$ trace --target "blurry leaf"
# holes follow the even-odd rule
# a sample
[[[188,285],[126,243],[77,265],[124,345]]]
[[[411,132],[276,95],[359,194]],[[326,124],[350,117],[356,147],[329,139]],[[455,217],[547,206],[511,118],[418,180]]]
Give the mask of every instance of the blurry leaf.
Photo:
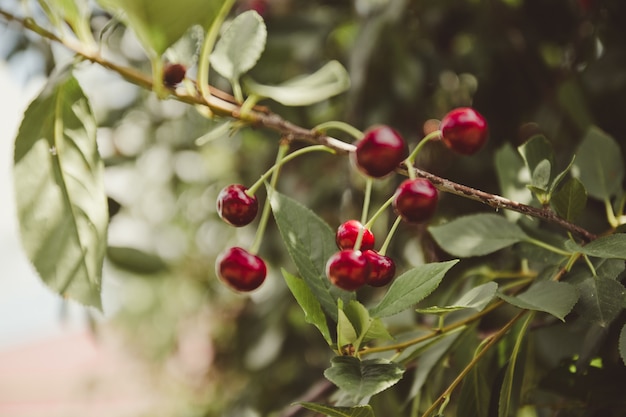
[[[282,269],[282,273],[287,285],[298,303],[304,312],[306,322],[310,323],[317,327],[328,344],[332,345],[332,340],[325,315],[318,300],[315,297],[311,290],[307,285],[305,281],[297,277]]]
[[[528,174],[523,160],[510,144],[507,143],[495,152],[495,163],[501,195],[514,201],[526,204],[529,204],[532,200],[532,195],[521,178]],[[521,213],[516,212],[506,209],[505,214],[509,220],[514,221],[522,217]]]
[[[337,95],[347,90],[350,85],[350,81],[348,73],[344,67],[337,61],[330,61],[316,72],[309,75],[295,78],[277,86],[270,86],[257,83],[248,78],[244,83],[249,93],[262,97],[269,98],[288,106],[304,106],[316,103]]]
[[[26,111],[15,143],[14,166],[14,184],[22,243],[29,258],[46,284],[61,295],[101,309],[100,295],[102,268],[107,239],[108,209],[103,180],[104,167],[96,146],[96,125],[87,99],[76,80],[67,71],[53,77],[39,96],[30,105]]]
[[[238,15],[226,29],[217,43],[214,51],[211,55],[211,63],[215,71],[232,82],[238,80],[242,74],[247,72],[254,67],[264,50],[267,36],[267,30],[262,17],[255,10],[249,10]]]
[[[404,370],[401,366],[396,363],[383,359],[371,359],[362,361],[352,356],[339,356],[332,358],[331,367],[325,370],[324,374],[327,379],[349,394],[357,402],[366,397],[374,395],[396,384],[402,377]]]
[[[554,157],[551,143],[543,135],[538,135],[531,138],[522,145],[518,147],[518,151],[522,156],[529,170],[532,174],[532,180],[531,184],[537,187],[545,188],[550,184],[551,176],[551,169],[554,165]]]
[[[343,304],[340,299],[338,305],[339,309],[338,309],[337,332],[337,343],[339,350],[345,346],[349,345],[353,345],[356,341],[358,337],[357,331],[351,321],[346,314],[343,309]]]
[[[625,366],[626,364],[626,323],[622,328],[622,329],[619,333],[619,354],[622,358],[622,363],[623,361]]]
[[[576,160],[574,164],[576,176],[578,177],[585,187],[589,196],[601,200],[606,200],[616,195],[621,191],[621,187],[624,177],[624,157],[618,144],[612,137],[596,127],[591,127],[587,132],[576,154]]]
[[[93,38],[90,27],[90,9],[86,0],[40,0],[39,3],[53,22],[58,21],[67,23],[72,29],[80,40],[84,42],[93,42]]]
[[[519,354],[523,350],[522,343],[526,339],[525,336],[529,323],[532,321],[533,315],[529,313],[516,335],[515,343],[507,365],[499,396],[498,417],[508,417],[512,413],[516,416],[522,383],[521,382],[524,376],[525,359],[524,355]]]
[[[305,408],[330,417],[376,417],[370,405],[350,407],[335,407],[309,402],[298,402],[299,405]]]
[[[482,311],[494,297],[498,286],[496,282],[489,282],[471,289],[471,290],[464,294],[455,302],[450,306],[440,307],[435,306],[422,309],[417,309],[417,311],[421,313],[440,314],[458,310],[470,308],[478,311]]]
[[[626,259],[626,233],[616,233],[616,234],[605,236],[597,239],[582,247],[581,247],[580,251],[590,256],[618,259]]]
[[[106,10],[110,12],[133,30],[141,43],[152,58],[161,56],[167,48],[174,44],[192,25],[200,25],[206,29],[210,26],[221,8],[227,0],[215,0],[204,2],[193,0],[98,0],[99,4]]]
[[[528,237],[519,226],[510,222],[502,216],[494,214],[485,214],[481,213],[460,217],[442,225],[429,227],[430,232],[437,243],[442,249],[454,256],[466,257],[486,255],[524,240]]]
[[[456,264],[459,260],[453,260],[445,262],[427,264],[411,269],[395,279],[385,295],[379,303],[369,311],[371,315],[379,317],[386,317],[400,312],[414,305],[425,298],[437,288],[447,271]]]
[[[458,407],[463,410],[464,417],[482,417],[488,415],[489,405],[489,401],[491,394],[490,389],[483,374],[480,370],[480,366],[474,366],[466,377],[465,381],[462,385],[459,400]]]
[[[159,272],[167,269],[167,264],[157,255],[147,253],[138,249],[129,247],[121,247],[109,246],[107,249],[107,256],[109,260],[121,268],[138,273],[145,273],[147,274]]]
[[[366,308],[359,301],[353,300],[343,307],[343,312],[350,323],[352,329],[355,333],[355,338],[348,343],[353,343],[356,350],[359,350],[362,344],[372,340],[379,339],[388,340],[392,338],[383,324],[379,319],[371,318]],[[347,333],[346,336],[350,335],[350,328],[345,325]],[[338,322],[338,333],[343,330]],[[341,320],[342,312],[340,311],[339,315]],[[342,307],[341,301],[338,306]]]
[[[557,175],[550,185],[550,187],[549,192],[552,194],[563,180],[566,176],[571,170],[573,166],[575,159],[576,159],[574,154],[571,160],[567,167]]]
[[[572,178],[557,191],[553,195],[550,202],[558,215],[569,221],[572,221],[580,215],[586,206],[587,198],[587,193],[582,183],[577,178]]]
[[[613,279],[598,277],[590,277],[577,285],[580,294],[580,298],[576,307],[577,312],[586,320],[597,324],[603,327],[607,327],[617,315],[623,310],[626,294],[626,290],[620,282]]]
[[[215,140],[220,139],[230,134],[231,130],[235,128],[236,124],[235,120],[225,120],[214,127],[205,134],[198,138],[194,142],[196,146],[202,146],[206,144]]]
[[[311,210],[294,200],[268,187],[272,210],[280,233],[289,254],[298,269],[300,274],[324,310],[333,320],[337,322],[337,298],[340,297],[345,300],[354,299],[354,293],[341,290],[331,285],[325,274],[325,266],[327,261],[337,250],[334,231],[328,225]]]
[[[535,282],[527,291],[516,296],[509,296],[502,294],[498,294],[499,297],[508,303],[523,309],[542,311],[550,314],[564,321],[564,317],[572,310],[578,299],[578,291],[574,286],[564,282],[548,281]]]

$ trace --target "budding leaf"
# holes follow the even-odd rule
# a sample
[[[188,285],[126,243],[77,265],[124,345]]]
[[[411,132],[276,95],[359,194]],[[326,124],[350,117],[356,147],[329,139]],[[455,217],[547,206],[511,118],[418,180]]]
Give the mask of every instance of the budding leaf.
[[[96,146],[96,124],[87,99],[75,78],[66,71],[52,77],[44,90],[30,105],[26,111],[15,142],[13,173],[21,237],[27,255],[44,282],[59,294],[90,306],[101,308],[100,292],[103,261],[105,255],[108,220],[108,207],[103,180],[104,166]]]
[[[503,216],[487,213],[482,213],[460,217],[450,222],[437,226],[430,226],[429,230],[438,245],[447,252],[454,256],[462,257],[481,256],[494,252],[524,240],[528,237],[519,226],[510,222]]]

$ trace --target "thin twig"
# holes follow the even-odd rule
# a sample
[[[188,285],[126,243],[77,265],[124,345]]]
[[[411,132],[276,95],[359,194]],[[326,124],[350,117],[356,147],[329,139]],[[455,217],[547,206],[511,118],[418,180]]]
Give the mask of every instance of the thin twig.
[[[235,118],[255,126],[263,127],[278,132],[283,136],[295,140],[324,145],[340,153],[346,154],[355,151],[355,146],[319,132],[296,125],[263,108],[245,112],[241,112],[241,108],[227,93],[210,86],[210,95],[206,101],[197,90],[194,95],[187,92],[171,89],[170,94],[173,99],[190,104],[207,106],[216,115]],[[427,179],[441,191],[477,201],[493,208],[510,210],[555,224],[587,241],[597,239],[596,235],[579,226],[565,220],[549,209],[532,207],[506,198],[469,187],[449,180],[420,169],[415,169],[416,175]],[[0,9],[0,15],[8,21],[13,21],[49,40],[60,43],[78,55],[89,61],[96,63],[119,74],[129,82],[147,89],[152,89],[152,78],[134,69],[116,64],[102,57],[98,51],[86,50],[74,39],[61,39],[53,33],[38,25],[31,18],[20,18],[9,12]],[[402,165],[395,171],[407,176],[406,166]]]

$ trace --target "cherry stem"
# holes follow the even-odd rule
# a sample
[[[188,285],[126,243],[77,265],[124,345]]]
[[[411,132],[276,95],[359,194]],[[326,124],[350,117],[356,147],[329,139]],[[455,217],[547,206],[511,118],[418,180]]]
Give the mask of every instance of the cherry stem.
[[[400,216],[397,216],[392,226],[389,231],[383,244],[378,252],[379,254],[384,256],[393,236],[402,220]]]
[[[370,230],[373,224],[380,215],[392,204],[394,196],[393,195],[385,201],[368,221],[363,225]]]
[[[364,133],[351,125],[347,123],[340,121],[328,121],[315,126],[312,130],[317,132],[324,133],[331,129],[342,131],[348,134],[358,140],[364,136]]]
[[[281,166],[290,161],[304,154],[318,151],[322,151],[332,153],[336,152],[332,149],[323,145],[313,145],[298,150],[293,152],[281,159],[277,160],[275,164],[270,168],[250,187],[246,190],[246,194],[253,197],[256,192],[272,174],[278,170]]]
[[[256,255],[261,245],[271,210],[270,197],[269,192],[265,200],[262,213],[257,228],[256,236],[250,251],[251,254]],[[289,148],[289,143],[281,143],[278,150],[274,167],[275,167],[272,171],[272,176],[270,180],[270,185],[273,190],[275,188],[279,174],[279,168],[283,159]]]
[[[184,103],[206,107],[207,111],[222,116],[231,117],[238,120],[278,132],[292,140],[297,140],[309,143],[325,145],[342,154],[354,152],[355,146],[316,131],[304,128],[288,121],[264,108],[246,113],[241,113],[241,107],[225,92],[209,85],[204,84],[205,94],[197,94],[183,90],[170,90],[172,98]],[[587,242],[597,239],[597,235],[557,215],[550,209],[538,208],[517,202],[495,194],[489,193],[460,184],[416,168],[414,173],[419,177],[426,178],[441,191],[479,202],[495,209],[506,209],[543,220],[556,225],[581,237]],[[131,83],[149,90],[153,89],[153,80],[145,74],[133,68],[122,66],[108,60],[92,49],[87,49],[81,44],[70,38],[63,39],[39,25],[32,18],[21,18],[5,10],[0,9],[0,15],[6,20],[15,22],[46,39],[59,43],[83,58],[115,72]],[[401,165],[395,170],[400,174],[407,175]]]
[[[416,146],[409,156],[405,160],[405,164],[407,168],[408,174],[410,179],[416,179],[416,174],[414,166],[414,162],[418,154],[424,147],[428,142],[432,140],[440,137],[442,131],[436,130],[424,136],[420,142]]]
[[[363,205],[361,217],[361,224],[363,225],[366,223],[368,215],[369,207],[371,199],[371,193],[373,181],[371,177],[367,177],[366,182]],[[361,228],[360,227],[354,247],[354,250],[360,250],[361,245],[363,237],[365,230],[365,226]]]

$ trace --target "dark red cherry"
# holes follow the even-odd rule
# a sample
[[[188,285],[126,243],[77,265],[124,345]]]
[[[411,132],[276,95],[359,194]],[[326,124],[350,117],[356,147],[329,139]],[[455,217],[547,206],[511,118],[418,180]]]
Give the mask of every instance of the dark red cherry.
[[[165,65],[163,75],[163,81],[166,86],[170,87],[174,87],[178,84],[184,79],[186,72],[186,68],[183,64],[175,63],[169,63]]]
[[[258,201],[256,196],[251,196],[247,194],[247,188],[240,184],[234,184],[226,187],[219,192],[217,199],[216,207],[219,215],[225,222],[237,227],[242,227],[252,222],[256,217],[258,210]]]
[[[257,288],[264,282],[267,273],[267,269],[264,261],[259,257],[250,253],[243,249],[238,247],[233,247],[228,249],[219,255],[216,261],[216,273],[221,280],[230,287],[235,290],[244,292],[251,291]]]
[[[487,123],[483,116],[474,109],[467,107],[463,107],[454,109],[444,116],[441,122],[440,128],[442,141],[450,149],[461,154],[468,155],[472,155],[482,148],[486,141],[488,136],[488,128]]]
[[[386,285],[394,279],[396,269],[394,261],[389,257],[380,254],[373,250],[367,250],[363,252],[370,264],[370,273],[366,281],[367,284],[376,287],[381,287]]]
[[[331,256],[327,262],[326,267],[326,274],[330,281],[336,286],[345,290],[355,290],[361,287],[365,284],[370,272],[370,266],[368,261],[363,252],[350,249],[346,249],[338,252]]]
[[[375,238],[372,232],[364,227],[358,220],[348,220],[339,226],[336,233],[336,242],[339,249],[353,249],[356,242],[359,231],[363,228],[363,234],[361,242],[360,250],[363,251],[374,248],[375,242]]]
[[[431,182],[423,178],[417,178],[415,179],[407,179],[398,186],[394,195],[392,203],[395,210],[405,221],[415,223],[423,222],[431,218],[435,211],[438,200],[438,192]]]
[[[356,149],[352,157],[360,171],[371,177],[378,178],[384,177],[391,173],[408,155],[408,150],[405,141],[396,130],[388,126],[382,125],[375,126],[365,131],[363,138],[356,142]]]

